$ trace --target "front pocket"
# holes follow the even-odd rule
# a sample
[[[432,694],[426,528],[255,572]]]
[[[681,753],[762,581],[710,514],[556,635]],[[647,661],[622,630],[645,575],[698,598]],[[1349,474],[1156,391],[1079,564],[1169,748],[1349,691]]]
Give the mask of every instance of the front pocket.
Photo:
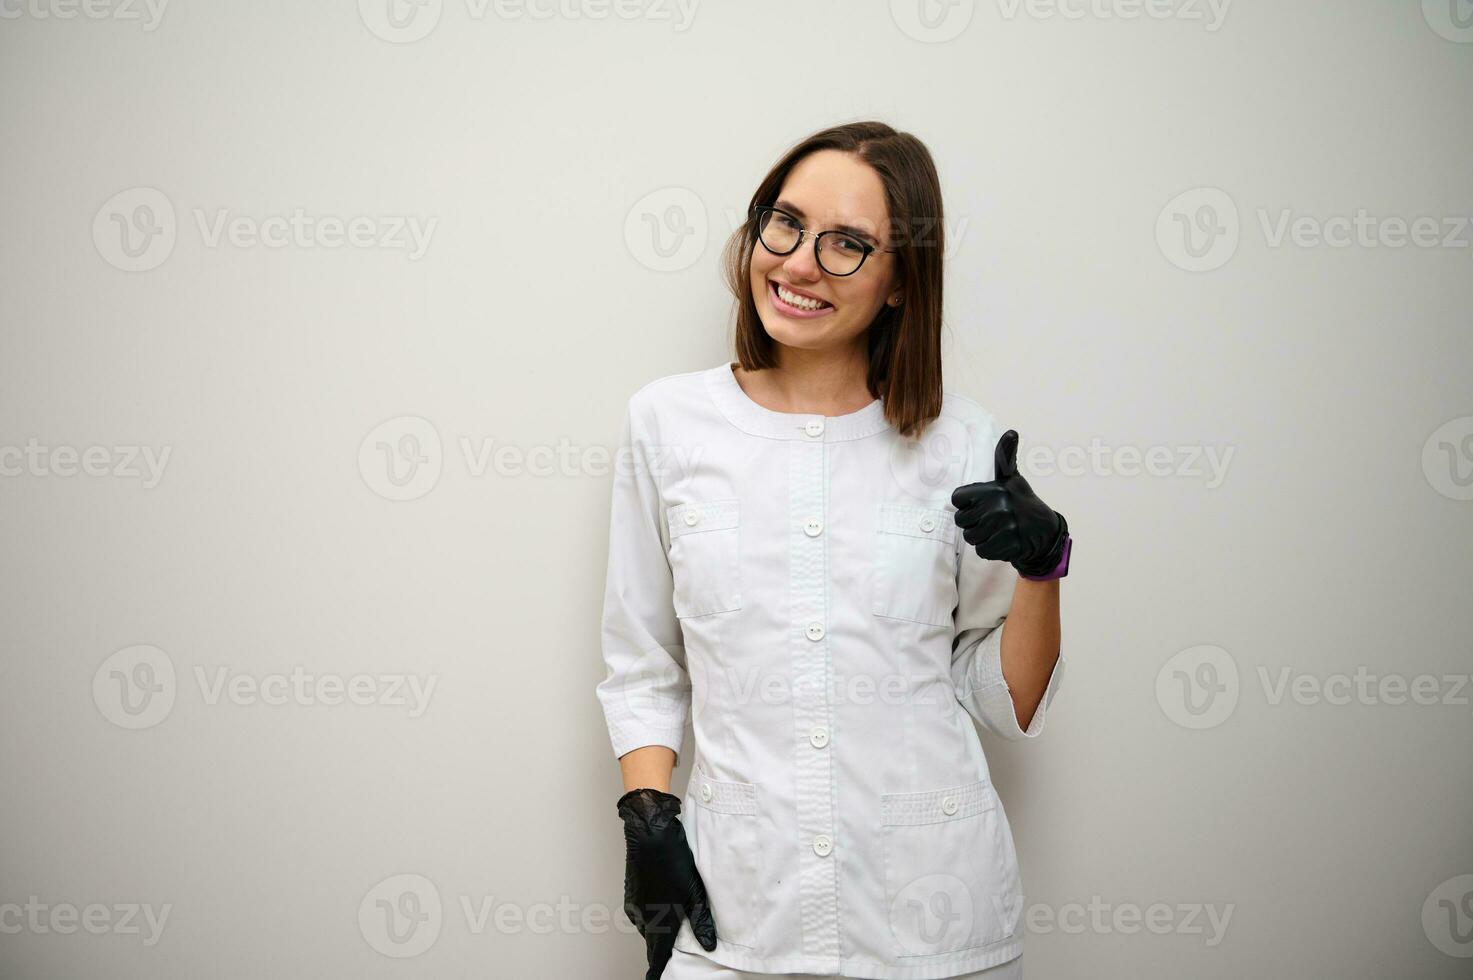
[[[882,795],[881,816],[887,909],[897,956],[921,956],[986,946],[1011,940],[1016,932],[1022,905],[1021,883],[1008,828],[990,780],[985,780],[938,790]]]
[[[752,783],[716,780],[708,775],[698,761],[690,778],[689,792],[695,807],[695,839],[693,848],[698,868],[705,886],[719,941],[751,948],[755,945],[757,920],[763,903],[762,886],[763,863],[758,831],[758,786]]]
[[[937,626],[949,626],[957,603],[957,526],[949,510],[894,502],[880,503],[877,520],[873,583],[872,610],[876,615]]]
[[[677,617],[683,618],[732,611],[740,608],[742,603],[739,537],[739,501],[733,497],[719,500],[692,502],[670,507],[667,512],[670,546],[669,555],[674,585],[673,603]]]

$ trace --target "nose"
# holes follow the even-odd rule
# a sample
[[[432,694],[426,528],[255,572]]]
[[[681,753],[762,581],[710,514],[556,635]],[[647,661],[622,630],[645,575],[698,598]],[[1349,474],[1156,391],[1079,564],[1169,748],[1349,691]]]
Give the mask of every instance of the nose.
[[[816,254],[813,241],[805,236],[800,245],[783,260],[783,268],[786,275],[794,281],[816,282],[821,278],[823,271],[816,261]]]

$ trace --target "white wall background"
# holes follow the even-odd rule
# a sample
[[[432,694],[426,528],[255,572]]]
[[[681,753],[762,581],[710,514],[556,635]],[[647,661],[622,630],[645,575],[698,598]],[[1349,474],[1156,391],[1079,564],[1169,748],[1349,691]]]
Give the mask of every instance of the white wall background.
[[[1473,9],[1466,0],[1311,2],[1164,0],[756,2],[489,4],[474,0],[240,3],[0,2],[0,547],[0,977],[642,977],[644,948],[622,915],[621,785],[595,695],[610,478],[593,453],[613,449],[624,399],[646,381],[727,357],[729,300],[716,277],[719,247],[758,179],[788,144],[838,120],[878,117],[925,140],[939,163],[949,210],[948,381],[1022,433],[1021,461],[1042,496],[1068,516],[1079,543],[1063,593],[1069,671],[1041,742],[986,745],[1017,837],[1027,895],[1029,977],[1462,977],[1473,968],[1473,684],[1473,499],[1473,229]],[[385,935],[377,898],[437,895],[406,944]],[[366,685],[364,703],[323,704],[319,688],[265,701],[296,668],[316,682]],[[375,442],[427,459],[407,487],[393,485]],[[299,211],[312,225],[277,248],[250,236]],[[331,221],[362,220],[362,244],[331,247]],[[1180,221],[1221,228],[1196,259]],[[541,476],[511,467],[569,447]],[[405,701],[384,676],[435,684]],[[1127,453],[1156,448],[1157,476],[1140,472]],[[673,214],[691,233],[648,230]],[[791,72],[761,50],[790,47]]]

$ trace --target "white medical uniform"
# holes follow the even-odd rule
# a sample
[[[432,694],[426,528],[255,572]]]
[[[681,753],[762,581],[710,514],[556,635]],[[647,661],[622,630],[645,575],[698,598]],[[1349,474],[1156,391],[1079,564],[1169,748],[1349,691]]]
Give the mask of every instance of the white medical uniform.
[[[675,948],[737,971],[912,980],[965,976],[1021,957],[1023,892],[1011,830],[972,719],[1002,739],[1037,737],[1063,673],[1061,654],[1026,733],[1018,724],[1000,665],[1000,642],[1018,573],[1008,563],[981,559],[956,526],[949,496],[958,485],[992,479],[999,426],[977,402],[948,390],[940,414],[918,441],[904,439],[886,422],[880,400],[840,417],[771,411],[746,396],[726,361],[716,367],[662,377],[629,397],[614,480],[601,642],[608,673],[597,689],[615,756],[654,743],[682,752],[685,725],[693,724],[695,756],[680,815],[711,902],[719,944],[707,953],[684,922]]]

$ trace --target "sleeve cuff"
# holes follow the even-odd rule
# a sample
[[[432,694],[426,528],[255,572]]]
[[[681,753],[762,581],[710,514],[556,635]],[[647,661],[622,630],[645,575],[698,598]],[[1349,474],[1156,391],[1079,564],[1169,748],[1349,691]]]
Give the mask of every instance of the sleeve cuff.
[[[1001,668],[1001,639],[1005,622],[989,633],[976,650],[969,678],[972,682],[967,690],[957,692],[958,701],[989,730],[1005,739],[1012,740],[1035,738],[1042,733],[1047,709],[1060,683],[1065,658],[1061,651],[1054,665],[1044,693],[1026,730],[1019,725],[1012,699]]]

